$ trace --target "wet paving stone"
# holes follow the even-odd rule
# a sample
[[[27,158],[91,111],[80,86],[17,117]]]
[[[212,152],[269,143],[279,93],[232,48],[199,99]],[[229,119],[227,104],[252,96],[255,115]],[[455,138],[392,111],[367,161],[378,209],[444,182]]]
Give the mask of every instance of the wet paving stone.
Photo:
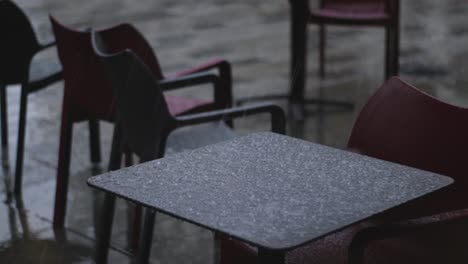
[[[219,29],[224,27],[224,24],[219,22],[207,21],[198,21],[200,22],[196,22],[193,26],[193,29],[196,30],[217,29]]]

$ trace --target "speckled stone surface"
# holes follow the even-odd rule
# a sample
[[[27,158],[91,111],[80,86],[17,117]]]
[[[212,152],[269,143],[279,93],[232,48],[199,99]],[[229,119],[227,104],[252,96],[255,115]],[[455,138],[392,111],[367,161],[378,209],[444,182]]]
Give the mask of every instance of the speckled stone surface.
[[[88,182],[91,186],[108,191],[177,217],[270,249],[290,249],[346,226],[450,184],[452,180],[447,177],[300,140],[271,133],[256,133],[247,136],[170,156],[166,158],[90,178]]]

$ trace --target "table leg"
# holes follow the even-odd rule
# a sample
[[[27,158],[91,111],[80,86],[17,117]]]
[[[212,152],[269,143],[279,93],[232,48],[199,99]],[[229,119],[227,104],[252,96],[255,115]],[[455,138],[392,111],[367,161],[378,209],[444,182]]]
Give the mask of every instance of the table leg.
[[[142,232],[140,236],[140,240],[137,251],[136,259],[136,263],[141,264],[145,264],[149,262],[149,260],[151,249],[153,235],[155,222],[155,211],[147,208],[145,211],[145,215],[143,227]]]
[[[8,165],[8,126],[7,99],[7,92],[6,90],[7,86],[5,85],[0,85],[0,108],[1,136],[2,163],[2,165]]]
[[[284,264],[286,263],[285,258],[285,252],[283,251],[271,250],[263,248],[259,248],[258,254],[259,256],[259,263],[262,264]]]
[[[101,222],[99,223],[98,230],[99,234],[96,239],[96,263],[107,263],[108,251],[109,249],[111,236],[113,219],[115,207],[115,198],[112,194],[106,193],[104,199],[101,218]]]

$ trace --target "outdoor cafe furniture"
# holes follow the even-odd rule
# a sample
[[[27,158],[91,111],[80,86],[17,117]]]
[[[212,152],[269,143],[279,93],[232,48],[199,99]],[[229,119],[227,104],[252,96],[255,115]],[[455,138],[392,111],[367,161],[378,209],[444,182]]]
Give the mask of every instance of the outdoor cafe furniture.
[[[468,182],[466,175],[467,158],[464,151],[468,148],[466,136],[468,132],[468,109],[445,103],[423,92],[394,76],[382,86],[369,100],[360,113],[354,125],[348,144],[348,149],[361,154],[449,176],[455,179],[456,183],[430,196],[393,210],[379,217],[364,222],[358,226],[351,226],[333,235],[292,251],[287,255],[289,263],[348,263],[348,252],[352,240],[358,232],[357,245],[365,244],[362,240],[366,241],[381,240],[377,243],[370,243],[368,251],[372,252],[363,263],[438,263],[442,262],[455,263],[467,263],[468,257],[465,250],[460,250],[460,245],[465,245],[468,241],[463,231],[468,228],[467,196]],[[235,239],[221,239],[221,264],[239,263],[256,263],[257,253],[255,249]],[[374,227],[369,230],[362,230],[362,236],[358,233],[364,227]],[[355,253],[354,259],[362,259],[362,255]],[[368,188],[374,188],[372,183]],[[464,227],[460,228],[464,220]],[[361,247],[356,246],[358,252]],[[367,235],[372,230],[372,235]]]
[[[285,263],[286,252],[392,208],[409,202],[452,183],[451,178],[347,151],[332,148],[269,132],[263,132],[176,154],[160,159],[93,177],[88,180],[88,185],[106,192],[107,198],[114,195],[135,202],[153,210],[167,214],[258,247],[259,263]],[[152,223],[145,222],[143,234],[152,234]],[[151,236],[142,240],[141,250],[149,247]],[[139,258],[136,263],[147,263],[147,258]]]
[[[51,63],[47,65],[33,58],[38,54],[46,49],[55,46],[54,42],[43,44],[39,43],[32,26],[28,18],[24,13],[16,4],[9,0],[0,1],[0,33],[2,37],[0,44],[0,107],[2,162],[8,162],[8,132],[7,93],[6,88],[8,85],[21,84],[19,115],[19,123],[17,143],[15,175],[14,191],[18,196],[22,191],[22,177],[26,124],[27,104],[29,95],[57,82],[62,79],[62,73],[59,65]]]
[[[122,154],[125,147],[138,156],[142,162],[153,160],[164,156],[167,152],[172,153],[207,145],[234,138],[236,134],[225,122],[229,120],[254,114],[266,113],[271,115],[272,121],[272,131],[279,133],[285,133],[285,117],[281,108],[273,105],[265,104],[258,106],[250,106],[231,108],[175,117],[169,111],[163,92],[170,89],[181,88],[191,83],[180,84],[176,86],[172,83],[159,80],[144,63],[133,51],[128,49],[114,54],[108,54],[107,41],[101,38],[102,34],[93,32],[92,37],[93,46],[97,56],[99,56],[107,71],[110,80],[113,85],[113,90],[116,100],[116,125],[114,131],[109,170],[115,170],[120,168]],[[97,239],[98,244],[96,262],[105,264],[110,240],[115,202],[115,197],[107,195],[104,202],[102,221]],[[147,211],[146,216],[146,225],[152,229],[156,217],[152,211]],[[146,259],[149,254],[149,247],[152,243],[146,243],[141,250],[140,258]],[[221,85],[221,79],[214,75],[202,75],[211,78],[215,85]],[[144,231],[141,238],[151,242],[152,232]]]
[[[53,224],[55,228],[63,228],[66,212],[67,195],[72,138],[73,123],[89,120],[90,134],[91,162],[95,163],[100,161],[99,120],[114,122],[115,102],[111,87],[104,70],[97,56],[95,56],[91,46],[91,31],[78,31],[64,26],[52,17],[50,17],[57,43],[59,58],[63,66],[65,84],[62,111],[56,191]],[[176,87],[189,84],[203,84],[214,85],[214,101],[208,101],[172,96],[166,96],[169,110],[172,115],[178,115],[214,109],[221,109],[231,105],[230,67],[228,62],[220,60],[180,73],[174,77],[168,78],[164,76],[156,56],[150,45],[140,33],[132,26],[128,24],[121,24],[101,31],[103,37],[111,50],[119,50],[129,48],[139,55],[157,79],[166,82],[168,86]],[[191,75],[193,73],[205,71],[210,69],[219,70],[221,81],[215,85],[210,75],[205,74]]]

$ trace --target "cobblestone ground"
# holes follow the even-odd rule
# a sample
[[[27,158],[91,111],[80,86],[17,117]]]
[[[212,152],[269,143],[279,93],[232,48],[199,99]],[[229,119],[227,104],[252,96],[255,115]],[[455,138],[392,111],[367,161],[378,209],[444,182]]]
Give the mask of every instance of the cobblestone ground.
[[[104,27],[123,22],[132,23],[145,35],[156,51],[165,72],[170,73],[219,57],[232,61],[234,78],[234,92],[237,99],[272,93],[287,92],[289,71],[289,6],[286,0],[265,1],[261,0],[228,1],[224,0],[139,0],[62,1],[54,0],[23,0],[17,1],[30,17],[41,40],[53,39],[48,18],[49,13],[72,28]],[[9,143],[11,168],[4,167],[0,176],[2,183],[0,190],[4,200],[0,205],[0,263],[91,263],[94,248],[96,205],[101,198],[99,193],[91,191],[85,184],[85,180],[100,169],[92,168],[89,161],[87,124],[77,124],[74,131],[67,227],[66,232],[54,233],[51,227],[63,83],[59,83],[29,97],[29,105],[24,178],[24,193],[22,201],[12,199],[5,190],[12,178],[16,141],[19,89],[14,86],[8,88],[10,135]],[[320,82],[317,77],[317,27],[311,26],[309,31],[307,96],[316,96],[320,93],[327,98],[349,100],[356,104],[355,110],[348,112],[332,112],[321,115],[314,114],[314,108],[309,109],[311,113],[303,123],[289,123],[289,135],[337,147],[344,147],[354,119],[364,103],[383,81],[383,29],[330,27],[328,31],[328,59],[327,78]],[[464,106],[468,105],[468,68],[465,62],[468,58],[468,3],[463,0],[402,0],[401,43],[401,77],[440,99]],[[212,263],[214,254],[212,234],[200,228],[160,215],[157,222],[152,254],[152,263]],[[111,263],[129,263],[128,258],[118,250],[126,248],[126,203],[119,202],[113,238],[114,249],[111,253]],[[268,129],[268,117],[247,118],[235,124],[239,131],[248,132]],[[108,156],[112,126],[103,122],[101,132],[104,157]],[[58,62],[53,49],[36,58],[47,68]],[[188,92],[184,95],[196,97],[208,97],[209,92]],[[277,104],[286,108],[284,101]]]

